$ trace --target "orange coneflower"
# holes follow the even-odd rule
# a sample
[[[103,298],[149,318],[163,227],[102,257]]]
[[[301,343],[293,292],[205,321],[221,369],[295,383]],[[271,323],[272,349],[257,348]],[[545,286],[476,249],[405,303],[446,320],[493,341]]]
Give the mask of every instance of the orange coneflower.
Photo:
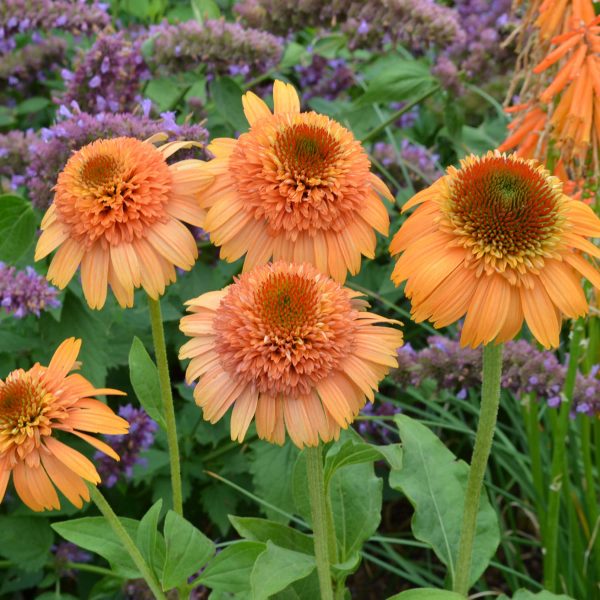
[[[216,139],[207,147],[216,157],[205,165],[204,172],[215,175],[215,182],[202,194],[201,205],[210,208],[204,227],[210,233],[212,242],[221,247],[221,257],[233,262],[245,254],[244,271],[272,258],[313,264],[322,272],[343,283],[349,270],[353,275],[360,270],[361,254],[373,259],[376,242],[374,229],[387,236],[390,218],[379,196],[394,200],[384,182],[370,172],[370,162],[363,148],[350,131],[326,116],[311,112],[301,112],[298,95],[292,86],[276,81],[274,85],[274,115],[260,98],[248,91],[243,97],[244,110],[251,129],[237,139]]]
[[[128,423],[92,396],[124,393],[113,389],[97,389],[81,375],[68,373],[76,367],[81,341],[70,337],[58,347],[47,368],[37,363],[29,370],[18,369],[10,373],[4,381],[0,380],[0,503],[4,496],[11,473],[16,491],[25,504],[35,511],[58,509],[60,505],[55,486],[78,508],[91,498],[85,480],[97,485],[100,478],[93,464],[83,455],[57,439],[56,434],[62,432],[73,434],[118,461],[118,455],[108,445],[84,432],[108,434],[123,434],[128,432]]]
[[[279,261],[272,264],[262,265],[243,275],[230,286],[220,291],[210,292],[187,302],[192,313],[181,320],[181,330],[193,339],[181,347],[180,358],[191,358],[187,371],[188,383],[199,378],[194,394],[196,401],[203,409],[204,418],[213,423],[219,420],[232,405],[231,438],[242,441],[254,416],[259,437],[281,445],[285,441],[285,429],[298,447],[318,445],[319,440],[330,441],[352,422],[368,397],[372,401],[379,382],[396,363],[397,349],[402,343],[402,332],[384,325],[396,322],[365,311],[367,304],[357,293],[345,288],[306,263],[301,265]]]
[[[55,249],[59,248],[50,265],[47,278],[62,289],[68,284],[80,264],[83,292],[90,307],[99,309],[105,304],[108,284],[122,307],[132,307],[134,288],[142,286],[154,300],[163,293],[166,285],[175,280],[175,266],[188,271],[192,267],[197,256],[197,246],[192,234],[182,222],[202,227],[205,213],[197,204],[198,192],[212,179],[197,168],[201,161],[187,159],[168,166],[166,158],[188,144],[184,142],[167,143],[157,148],[150,143],[126,137],[96,141],[82,148],[72,156],[58,178],[54,200],[42,222],[42,233],[36,248],[36,260],[42,259]]]
[[[461,341],[465,346],[507,341],[519,333],[524,318],[533,334],[544,347],[558,346],[562,315],[574,318],[588,313],[588,304],[579,279],[583,275],[600,289],[600,273],[582,257],[582,252],[600,258],[600,250],[585,238],[600,236],[600,220],[587,205],[564,196],[561,181],[536,161],[490,151],[485,157],[470,156],[461,162],[461,169],[449,167],[446,175],[411,199],[402,210],[421,205],[406,221],[393,239],[390,249],[393,255],[402,252],[391,277],[397,285],[407,279],[405,294],[411,299],[413,318],[419,322],[430,318],[436,327],[446,326],[466,315]]]

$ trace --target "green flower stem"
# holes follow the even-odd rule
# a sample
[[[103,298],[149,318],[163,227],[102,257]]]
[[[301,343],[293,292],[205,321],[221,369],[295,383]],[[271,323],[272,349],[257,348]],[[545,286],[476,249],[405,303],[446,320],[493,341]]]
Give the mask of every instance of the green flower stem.
[[[172,392],[161,311],[160,300],[155,300],[148,296],[148,301],[155,354],[159,377],[163,408],[167,431],[173,501],[173,506],[176,513],[183,516],[183,508],[181,472],[178,440]]]
[[[565,452],[568,439],[569,419],[578,366],[583,330],[583,320],[580,319],[575,323],[570,342],[568,367],[563,392],[565,399],[561,404],[557,425],[553,429],[553,452],[546,523],[544,529],[546,536],[544,540],[544,587],[551,592],[556,592],[556,578],[558,551],[558,539],[561,493],[566,474],[565,461]]]
[[[477,429],[474,449],[468,478],[455,577],[453,587],[454,591],[464,596],[468,593],[473,548],[482,487],[493,440],[495,429],[500,398],[500,383],[502,367],[503,344],[488,344],[484,346],[483,355],[482,391],[479,421]]]
[[[333,600],[333,595],[331,571],[331,559],[332,555],[329,538],[329,533],[331,526],[329,519],[327,502],[325,494],[324,478],[321,445],[314,448],[309,447],[305,449],[307,464],[307,473],[309,493],[314,539],[315,554],[320,588],[320,600]]]
[[[161,600],[167,600],[158,581],[153,572],[146,562],[141,553],[100,491],[94,486],[90,486],[91,498],[107,521],[109,525],[131,558],[150,588],[156,599]]]

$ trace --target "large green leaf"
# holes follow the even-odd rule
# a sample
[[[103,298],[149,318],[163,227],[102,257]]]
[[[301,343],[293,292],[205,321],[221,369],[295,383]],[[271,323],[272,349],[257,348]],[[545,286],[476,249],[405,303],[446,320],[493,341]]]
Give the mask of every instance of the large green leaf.
[[[269,541],[266,544],[266,549],[256,560],[250,577],[253,600],[266,600],[274,594],[286,588],[292,583],[308,576],[316,567],[315,557],[309,555],[282,548]]]
[[[141,577],[132,560],[121,542],[116,536],[104,517],[85,517],[81,518],[52,524],[52,528],[60,535],[67,540],[86,550],[93,552],[103,557],[109,562],[116,573],[126,578],[134,579]],[[126,518],[119,518],[120,522],[132,538],[136,540],[139,521]]]
[[[10,560],[26,571],[33,571],[39,568],[45,563],[53,541],[53,533],[47,520],[39,517],[17,516],[0,516],[0,556]]]
[[[212,541],[202,533],[187,520],[171,510],[167,514],[165,519],[164,534],[166,545],[166,554],[161,583],[165,591],[185,583],[188,577],[192,575],[205,565],[215,552],[215,547]]]
[[[242,98],[243,91],[237,83],[230,77],[220,77],[215,80],[210,87],[211,94],[216,106],[217,112],[239,132],[245,132],[248,128],[248,123],[243,110],[241,96]]]
[[[283,548],[301,552],[308,554],[313,554],[314,549],[314,545],[312,537],[285,525],[265,519],[248,517],[238,517],[229,515],[229,519],[235,529],[240,535],[246,539],[263,542],[270,541]]]
[[[35,240],[36,223],[31,204],[25,199],[15,195],[0,195],[0,261],[14,263],[22,256]]]
[[[545,590],[535,593],[524,589],[520,589],[512,596],[512,600],[574,600],[571,597],[563,594],[555,594]],[[502,594],[497,600],[509,600],[508,596]]]
[[[130,379],[137,397],[140,403],[152,419],[153,419],[165,430],[166,426],[162,409],[161,397],[159,377],[157,368],[139,338],[134,337],[129,354],[129,361]]]
[[[388,68],[380,71],[368,80],[365,93],[357,99],[356,106],[363,106],[373,103],[387,103],[391,101],[411,101],[437,87],[438,85],[432,76],[426,63],[415,60],[396,59]]]
[[[160,577],[160,570],[164,564],[166,548],[164,538],[158,531],[158,524],[163,502],[160,498],[147,512],[140,521],[139,526],[137,531],[136,544],[147,562],[154,570],[156,575]]]
[[[403,469],[391,471],[390,487],[403,491],[415,509],[412,521],[412,532],[417,539],[430,545],[438,557],[448,568],[450,576],[454,580],[462,516],[462,510],[469,467],[463,462],[458,460],[427,427],[405,415],[396,415],[395,420],[398,426],[403,446]],[[469,583],[474,583],[481,575],[494,555],[500,541],[498,520],[485,492],[481,496]]]
[[[255,563],[259,555],[266,551],[266,546],[263,542],[241,541],[228,546],[208,563],[199,580],[204,585],[218,592],[235,593],[250,591],[250,577]]]

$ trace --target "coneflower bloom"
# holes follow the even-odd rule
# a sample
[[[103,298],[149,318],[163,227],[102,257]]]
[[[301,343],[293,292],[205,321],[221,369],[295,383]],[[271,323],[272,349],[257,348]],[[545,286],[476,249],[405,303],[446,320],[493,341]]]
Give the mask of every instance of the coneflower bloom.
[[[97,484],[101,480],[94,466],[85,456],[57,438],[58,433],[73,434],[116,460],[119,456],[106,444],[88,433],[121,434],[128,432],[128,422],[113,413],[111,409],[93,397],[97,395],[113,394],[124,395],[121,391],[110,389],[97,389],[81,375],[68,373],[78,366],[77,359],[81,341],[70,337],[59,346],[47,368],[37,363],[29,370],[18,369],[10,373],[4,381],[0,380],[0,503],[3,499],[11,475],[17,493],[25,504],[34,511],[60,509],[60,503],[56,488],[78,508],[91,498],[85,481]],[[60,438],[68,441],[68,435]]]
[[[374,229],[387,236],[390,218],[379,196],[394,200],[384,182],[370,172],[370,162],[365,151],[352,133],[330,118],[313,112],[300,112],[299,96],[291,85],[276,81],[274,85],[274,115],[260,98],[250,91],[241,98],[251,130],[236,139],[216,139],[207,148],[216,156],[203,167],[204,172],[215,176],[214,183],[201,195],[201,206],[209,209],[204,227],[210,234],[212,242],[221,247],[221,257],[229,261],[237,260],[245,254],[244,271],[271,259],[310,263],[342,283],[348,272],[355,274],[361,269],[361,254],[373,259],[376,242]]]
[[[397,322],[365,311],[367,303],[355,292],[343,287],[307,263],[299,264],[279,261],[272,264],[261,265],[242,275],[231,285],[220,291],[206,293],[188,302],[190,314],[181,319],[181,331],[193,338],[181,348],[180,359],[191,358],[186,375],[188,383],[200,379],[194,390],[194,397],[203,410],[204,419],[213,423],[221,419],[231,406],[231,438],[242,442],[253,417],[259,438],[283,445],[286,430],[296,446],[317,446],[320,439],[326,442],[338,437],[340,429],[348,427],[368,399],[373,401],[378,384],[392,367],[397,366],[397,349],[402,343],[402,332],[389,326]]]
[[[446,326],[466,315],[460,343],[471,346],[510,340],[519,332],[524,319],[533,334],[544,347],[558,346],[562,315],[573,319],[587,313],[588,304],[581,285],[581,275],[590,280],[596,288],[600,288],[600,274],[581,254],[600,257],[600,250],[585,237],[600,237],[600,220],[587,205],[564,196],[561,182],[536,161],[490,151],[485,157],[469,156],[461,162],[461,169],[449,167],[445,176],[407,202],[403,210],[420,205],[401,227],[391,243],[391,254],[402,253],[391,276],[397,285],[406,280],[405,293],[412,303],[412,314],[417,323],[430,318],[436,327]]]
[[[201,228],[206,213],[197,205],[198,192],[212,179],[197,168],[201,161],[185,160],[169,165],[165,160],[180,148],[188,146],[187,142],[171,142],[158,147],[134,138],[122,137],[95,141],[74,153],[58,177],[54,200],[42,222],[42,234],[37,245],[35,259],[40,260],[58,247],[46,277],[62,289],[67,285],[80,265],[83,291],[89,307],[99,309],[104,305],[109,284],[120,306],[132,307],[134,288],[142,286],[154,300],[164,292],[166,285],[176,280],[175,266],[188,271],[197,259],[197,243],[184,222]]]

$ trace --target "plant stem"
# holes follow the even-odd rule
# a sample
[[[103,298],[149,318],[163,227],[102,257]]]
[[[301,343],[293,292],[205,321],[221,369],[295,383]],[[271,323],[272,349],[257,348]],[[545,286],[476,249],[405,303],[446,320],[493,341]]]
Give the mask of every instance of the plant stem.
[[[313,528],[315,553],[320,589],[320,600],[333,600],[333,596],[331,572],[331,551],[328,532],[329,528],[327,503],[325,494],[324,480],[321,445],[314,448],[309,447],[305,449],[307,464],[307,475]]]
[[[413,101],[407,104],[397,111],[390,117],[378,126],[373,129],[360,140],[363,143],[376,137],[390,125],[400,118],[404,114],[411,110],[415,105],[419,104],[441,89],[439,85],[435,85]]]
[[[107,521],[109,525],[131,558],[150,588],[154,595],[159,600],[167,600],[153,572],[143,557],[141,553],[104,497],[98,489],[94,486],[90,486],[91,498]]]
[[[479,421],[477,429],[473,454],[467,483],[457,562],[453,588],[456,593],[466,596],[469,588],[472,554],[476,530],[476,524],[482,487],[495,430],[500,398],[500,383],[502,368],[503,345],[490,343],[484,346],[483,357],[482,389]]]
[[[173,506],[176,513],[183,516],[183,508],[181,474],[178,440],[171,384],[167,356],[163,324],[160,304],[160,300],[155,300],[148,296],[148,300],[155,355],[159,377],[163,408],[167,431],[173,501]]]
[[[551,592],[556,592],[556,584],[558,548],[558,534],[560,510],[561,491],[565,474],[565,451],[568,439],[569,417],[578,367],[579,354],[583,335],[583,322],[580,318],[575,324],[571,336],[568,367],[563,392],[565,398],[561,404],[557,425],[553,431],[553,452],[546,524],[544,528],[546,536],[544,543],[545,548],[544,561],[544,588]]]

